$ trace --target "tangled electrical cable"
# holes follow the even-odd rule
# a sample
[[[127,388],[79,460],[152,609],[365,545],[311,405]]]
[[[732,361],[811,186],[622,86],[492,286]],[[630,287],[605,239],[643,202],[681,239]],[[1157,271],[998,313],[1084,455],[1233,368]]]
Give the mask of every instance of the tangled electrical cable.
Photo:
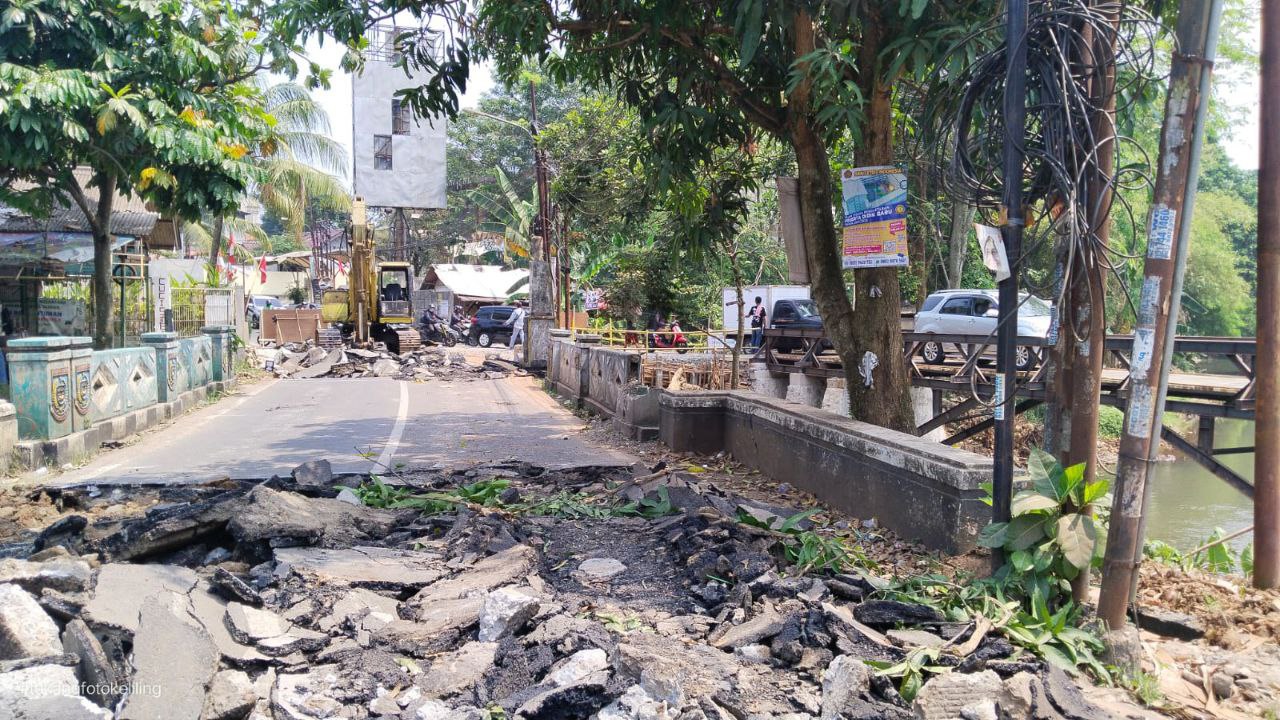
[[[1088,2],[1084,0],[1036,0],[1031,2],[1025,36],[1011,40],[1026,44],[1026,115],[1023,178],[1028,215],[1022,255],[1008,260],[1030,295],[1050,290],[1060,318],[1075,283],[1086,282],[1085,271],[1100,267],[1116,278],[1128,299],[1124,267],[1136,255],[1109,244],[1104,229],[1115,207],[1128,214],[1130,228],[1142,228],[1145,222],[1119,191],[1152,186],[1149,158],[1135,140],[1118,132],[1116,118],[1130,117],[1153,84],[1161,80],[1156,72],[1157,20],[1140,8],[1128,2]],[[1003,18],[997,18],[959,43],[952,54],[960,57],[976,44],[993,48],[954,73],[955,63],[939,63],[925,112],[924,132],[919,136],[939,173],[940,184],[951,198],[966,200],[989,216],[999,210],[1003,184],[1003,155],[1008,139],[1003,121],[1004,86],[1007,73]],[[1037,288],[1026,276],[1027,260],[1048,248],[1055,250],[1057,271]],[[1059,327],[1059,331],[1087,338],[1087,325]],[[1083,322],[1103,322],[1101,312]]]

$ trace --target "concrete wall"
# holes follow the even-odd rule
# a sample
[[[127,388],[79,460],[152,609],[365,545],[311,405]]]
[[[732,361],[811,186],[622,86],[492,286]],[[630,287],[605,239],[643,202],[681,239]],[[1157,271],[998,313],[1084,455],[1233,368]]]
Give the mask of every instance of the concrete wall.
[[[660,439],[674,450],[710,454],[726,449],[738,460],[776,479],[806,490],[839,510],[861,518],[873,518],[902,537],[941,551],[957,553],[971,549],[989,514],[979,484],[990,477],[992,466],[988,458],[803,405],[753,393],[716,391],[660,394]]]
[[[612,417],[616,414],[619,403],[628,385],[639,381],[641,370],[641,356],[635,352],[611,349],[597,346],[589,349],[586,360],[588,389],[585,399],[586,404],[598,413]]]
[[[578,407],[588,408],[597,414],[612,418],[617,428],[632,438],[650,440],[656,437],[658,419],[656,397],[650,395],[649,389],[639,384],[642,364],[641,355],[637,352],[611,349],[588,342],[576,343],[561,334],[552,338],[546,382],[551,389],[570,400]]]
[[[584,396],[583,371],[589,348],[575,344],[571,341],[561,339],[552,342],[551,352],[547,372],[547,380],[558,393],[567,397],[580,404]]]
[[[150,348],[123,348],[93,353],[91,377],[91,390],[92,416],[97,420],[106,420],[157,402],[156,371],[156,353]]]
[[[226,391],[235,384],[230,326],[205,327],[200,337],[178,339],[176,333],[152,333],[144,335],[144,347],[91,352],[87,341],[78,344],[63,338],[33,338],[13,340],[6,349],[10,365],[18,364],[9,388],[15,403],[0,405],[0,466],[14,455],[20,465],[31,467],[47,463],[61,464],[78,460],[96,450],[103,442],[116,441],[182,413],[204,400],[210,392]]]

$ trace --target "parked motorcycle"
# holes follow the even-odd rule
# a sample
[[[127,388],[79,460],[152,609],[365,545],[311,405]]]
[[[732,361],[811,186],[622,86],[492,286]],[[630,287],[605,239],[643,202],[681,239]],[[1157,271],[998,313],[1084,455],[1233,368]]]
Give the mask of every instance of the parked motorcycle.
[[[688,339],[683,334],[678,321],[672,321],[669,326],[667,332],[657,332],[650,336],[650,349],[675,349],[678,354],[688,353],[689,347]]]
[[[422,336],[425,341],[441,344],[447,347],[454,347],[462,337],[456,330],[442,322],[427,322],[423,324]]]

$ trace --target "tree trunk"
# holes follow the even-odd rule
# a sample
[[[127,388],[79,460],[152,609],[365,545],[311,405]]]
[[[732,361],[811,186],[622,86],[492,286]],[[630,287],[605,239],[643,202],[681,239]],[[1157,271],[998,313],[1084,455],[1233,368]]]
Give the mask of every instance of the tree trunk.
[[[209,286],[216,286],[221,284],[220,274],[218,270],[218,261],[221,250],[224,221],[223,217],[219,216],[214,219],[212,236],[210,242],[211,246],[209,255],[208,282]]]
[[[860,301],[855,309],[846,290],[842,266],[841,235],[837,232],[832,206],[834,187],[827,149],[813,119],[815,110],[810,106],[811,81],[803,80],[791,95],[787,132],[796,156],[798,171],[798,195],[813,297],[822,315],[826,332],[845,368],[852,418],[914,434],[915,424],[909,393],[910,383],[903,355],[899,312],[900,294],[897,268],[880,268],[855,271],[856,289]],[[892,118],[889,87],[875,80],[875,59],[880,50],[878,18],[868,18],[862,48],[864,64],[873,92],[863,91],[869,102],[862,135],[868,164],[892,163]],[[795,57],[804,57],[816,48],[812,19],[803,9],[795,14]],[[868,373],[873,384],[867,386],[859,371],[869,352],[879,365]],[[878,288],[880,297],[871,297],[872,288]]]
[[[948,246],[949,250],[947,275],[948,287],[954,289],[961,287],[964,264],[967,256],[969,232],[974,219],[975,207],[965,199],[957,199],[952,201],[951,214],[951,220]]]
[[[743,280],[737,250],[736,240],[732,240],[727,243],[728,254],[736,292],[737,336],[731,353],[732,361],[730,389],[739,389],[739,365],[741,349],[744,339],[744,307]]]
[[[111,322],[113,302],[111,217],[117,182],[115,173],[104,173],[98,176],[98,201],[96,211],[90,221],[94,244],[94,271],[92,283],[92,294],[94,306],[94,345],[96,349],[110,349],[113,345]]]

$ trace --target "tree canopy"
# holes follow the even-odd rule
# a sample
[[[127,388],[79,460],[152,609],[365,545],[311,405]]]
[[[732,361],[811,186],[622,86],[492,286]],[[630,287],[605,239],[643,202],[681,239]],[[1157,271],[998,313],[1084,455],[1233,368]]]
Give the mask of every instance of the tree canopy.
[[[274,119],[263,109],[261,92],[247,80],[266,65],[256,23],[222,0],[18,0],[0,14],[0,178],[0,200],[38,212],[56,203],[74,203],[85,212],[95,238],[95,340],[100,347],[109,343],[110,254],[109,221],[114,191],[140,194],[161,211],[187,220],[205,213],[222,214],[237,206],[242,193],[255,180],[254,154],[272,155],[276,148],[271,138]],[[72,173],[77,166],[90,166],[101,202],[92,209]],[[12,180],[28,180],[32,189],[17,190]]]

